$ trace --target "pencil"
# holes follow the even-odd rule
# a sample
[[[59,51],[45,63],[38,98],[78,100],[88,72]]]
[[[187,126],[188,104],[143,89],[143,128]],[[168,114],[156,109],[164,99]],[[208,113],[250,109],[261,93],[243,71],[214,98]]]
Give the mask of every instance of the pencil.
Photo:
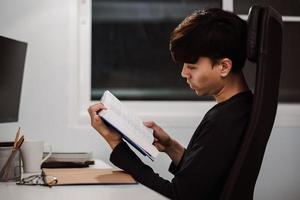
[[[18,141],[19,139],[20,131],[20,127],[19,127],[15,137],[13,148],[15,149]]]

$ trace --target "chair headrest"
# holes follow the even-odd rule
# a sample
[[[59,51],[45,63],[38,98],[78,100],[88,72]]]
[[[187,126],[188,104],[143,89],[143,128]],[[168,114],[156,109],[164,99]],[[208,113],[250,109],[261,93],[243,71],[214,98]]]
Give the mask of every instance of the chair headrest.
[[[248,18],[248,23],[247,32],[248,30],[247,37],[247,59],[253,62],[257,62],[258,56],[258,40],[257,42],[258,36],[257,38],[259,27],[259,17],[261,13],[262,7],[254,5],[250,8]]]
[[[247,30],[247,59],[253,62],[257,62],[260,49],[259,43],[260,44],[261,42],[259,41],[262,33],[266,28],[265,25],[266,21],[270,20],[270,18],[273,18],[282,28],[282,18],[280,14],[270,6],[254,5],[249,9],[248,21]]]

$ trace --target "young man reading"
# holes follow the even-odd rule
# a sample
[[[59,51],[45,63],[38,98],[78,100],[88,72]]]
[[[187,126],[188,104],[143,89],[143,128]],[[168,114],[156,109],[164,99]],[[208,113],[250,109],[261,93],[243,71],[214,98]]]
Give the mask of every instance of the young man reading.
[[[167,154],[172,161],[169,170],[174,176],[171,182],[162,178],[140,160],[122,139],[120,135],[105,125],[96,113],[105,108],[100,102],[88,108],[91,119],[91,124],[103,137],[113,149],[110,158],[111,162],[126,171],[141,183],[171,199],[218,199],[235,158],[240,143],[248,123],[252,104],[252,94],[248,87],[243,75],[242,70],[246,57],[246,22],[232,13],[217,9],[209,9],[196,12],[186,18],[171,34],[170,49],[174,61],[183,63],[182,76],[198,96],[213,96],[217,104],[208,111],[193,135],[186,149],[178,142],[169,136],[163,129],[153,122],[145,122],[145,125],[154,130],[154,145],[158,150]]]

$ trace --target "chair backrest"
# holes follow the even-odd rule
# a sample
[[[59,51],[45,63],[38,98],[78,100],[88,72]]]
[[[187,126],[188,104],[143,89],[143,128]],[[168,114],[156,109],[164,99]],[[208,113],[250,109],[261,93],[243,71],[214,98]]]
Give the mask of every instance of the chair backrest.
[[[269,6],[264,6],[254,5],[249,9],[248,24],[248,29],[247,54],[248,60],[256,63],[256,73],[253,104],[251,117],[237,156],[224,187],[220,199],[223,200],[252,200],[256,181],[259,173],[265,150],[273,125],[276,113],[278,101],[279,84],[281,68],[282,31],[282,18],[278,12]]]

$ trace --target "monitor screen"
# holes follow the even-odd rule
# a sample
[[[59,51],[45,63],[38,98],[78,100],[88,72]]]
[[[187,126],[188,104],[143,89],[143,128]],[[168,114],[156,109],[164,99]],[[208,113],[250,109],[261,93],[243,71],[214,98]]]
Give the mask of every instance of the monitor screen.
[[[0,36],[0,122],[14,122],[18,121],[19,109],[22,85],[23,76],[25,60],[26,53],[27,43],[22,42]]]

